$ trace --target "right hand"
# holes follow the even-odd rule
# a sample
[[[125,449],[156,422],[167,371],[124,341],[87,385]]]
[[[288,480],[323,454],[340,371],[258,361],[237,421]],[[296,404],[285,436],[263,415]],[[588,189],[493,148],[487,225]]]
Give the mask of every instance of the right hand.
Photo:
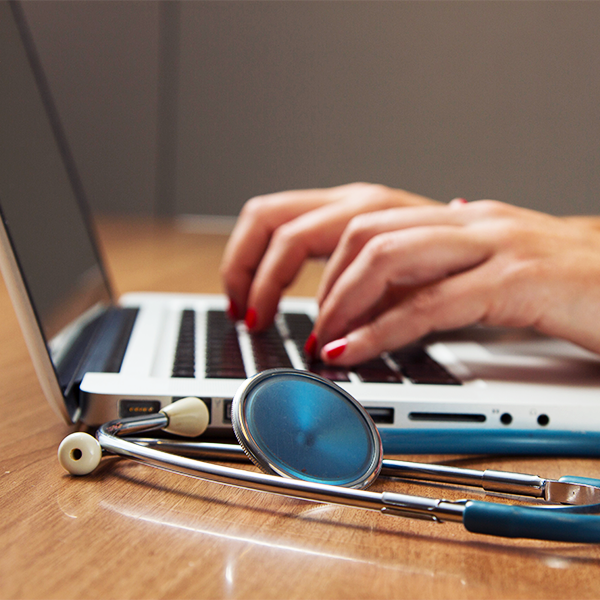
[[[235,318],[245,318],[250,329],[260,330],[270,325],[276,313],[279,300],[286,287],[291,284],[306,259],[310,257],[327,257],[332,254],[350,220],[357,215],[390,208],[439,204],[434,200],[408,192],[373,184],[355,183],[331,188],[287,191],[253,198],[245,204],[226,248],[221,268],[225,288],[230,300],[230,315]]]

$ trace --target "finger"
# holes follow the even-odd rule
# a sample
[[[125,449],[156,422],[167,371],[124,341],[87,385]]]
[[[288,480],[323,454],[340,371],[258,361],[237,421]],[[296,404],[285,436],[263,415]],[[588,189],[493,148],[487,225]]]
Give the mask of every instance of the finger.
[[[357,323],[365,321],[364,315],[369,315],[382,300],[390,289],[396,287],[411,288],[420,287],[454,274],[474,267],[484,261],[491,254],[491,248],[486,238],[463,228],[448,226],[430,226],[383,233],[370,240],[356,258],[337,279],[321,308],[314,331],[319,343],[324,344],[343,336]]]
[[[271,237],[270,242],[254,275],[248,295],[248,306],[252,316],[249,325],[252,329],[262,329],[271,322],[277,310],[277,306],[282,293],[294,280],[305,260],[309,257],[318,257],[329,256],[335,248],[344,229],[357,210],[357,205],[352,203],[333,203],[322,206],[304,214],[293,220],[280,226]]]
[[[247,297],[248,314],[247,325],[252,329],[260,330],[270,324],[277,310],[278,302],[285,288],[293,281],[305,259],[310,256],[329,256],[336,246],[342,233],[350,220],[357,215],[372,211],[399,205],[423,203],[438,204],[431,200],[399,190],[393,190],[384,186],[358,183],[321,190],[328,202],[280,225],[272,234],[269,242],[252,277]]]
[[[367,243],[376,236],[383,233],[421,226],[442,225],[462,225],[472,217],[463,211],[448,210],[448,205],[426,206],[411,208],[397,208],[379,211],[357,216],[351,220],[344,232],[336,249],[327,264],[322,277],[317,297],[319,304],[323,303],[336,280],[355,259]]]
[[[432,332],[454,329],[485,321],[491,306],[501,292],[492,268],[486,262],[484,265],[417,289],[401,303],[394,306],[368,323],[325,345],[321,352],[321,358],[326,362],[334,364],[352,365],[366,361],[386,351],[391,351],[415,341]]]
[[[390,189],[385,186],[362,183],[354,183],[335,187],[322,189],[288,191],[252,199],[245,205],[225,251],[221,271],[226,291],[242,315],[246,310],[249,291],[254,275],[267,248],[272,234],[277,228],[303,214],[329,203],[348,204],[353,214],[395,206],[412,206],[439,203],[428,198],[401,190]]]
[[[277,228],[304,213],[319,207],[331,201],[331,190],[294,190],[252,199],[245,204],[227,245],[221,265],[221,273],[226,292],[235,306],[239,317],[246,313],[248,293],[256,270],[268,246],[271,236]]]

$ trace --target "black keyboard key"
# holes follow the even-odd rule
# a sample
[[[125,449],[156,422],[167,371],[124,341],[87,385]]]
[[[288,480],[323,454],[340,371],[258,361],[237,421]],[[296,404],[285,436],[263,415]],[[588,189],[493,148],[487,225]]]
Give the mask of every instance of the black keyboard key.
[[[289,313],[285,312],[283,316],[290,338],[295,344],[300,354],[304,361],[307,370],[330,380],[338,382],[345,382],[349,381],[348,370],[343,367],[328,365],[319,360],[315,360],[304,353],[304,346],[313,329],[313,322],[307,314],[303,313]]]
[[[326,364],[321,361],[313,361],[307,364],[307,370],[324,378],[337,382],[346,382],[350,381],[348,370],[344,367],[335,366]]]
[[[447,385],[462,385],[462,382],[454,376],[444,367],[427,354],[425,350],[420,347],[413,346],[402,348],[390,353],[390,357],[394,360],[399,367],[402,374],[412,382],[416,384]]]
[[[378,383],[396,383],[402,380],[398,373],[391,369],[385,361],[380,357],[379,357],[353,367],[353,370],[363,382]]]
[[[172,377],[183,377],[190,378],[195,376],[195,311],[187,309],[182,312],[179,332],[172,372]]]
[[[205,363],[206,376],[210,378],[222,378],[245,379],[246,375],[243,360],[235,326],[227,316],[225,312],[216,310],[207,312],[206,365]]]
[[[307,314],[303,313],[284,313],[283,315],[284,321],[289,332],[290,337],[295,343],[303,346],[313,329],[313,322]]]
[[[313,322],[308,315],[301,313],[284,313],[283,315],[284,321],[288,330],[290,338],[295,344],[306,365],[313,359],[313,357],[307,356],[304,351],[305,344],[313,329]]]
[[[275,325],[264,331],[250,334],[251,344],[257,371],[261,371],[274,368],[294,368],[285,348],[283,341]]]

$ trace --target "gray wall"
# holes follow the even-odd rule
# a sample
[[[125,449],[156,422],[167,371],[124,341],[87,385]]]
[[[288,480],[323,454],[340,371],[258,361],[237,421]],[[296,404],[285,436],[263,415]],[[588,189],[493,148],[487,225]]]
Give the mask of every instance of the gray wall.
[[[279,2],[99,2],[28,2],[25,6],[92,202],[99,211],[236,215],[244,200],[256,194],[292,187],[328,186],[356,180],[375,181],[420,192],[439,199],[492,197],[559,214],[597,212],[600,187],[600,2]]]
[[[159,24],[159,4],[154,2],[86,2],[24,1],[23,6],[79,169],[90,200],[97,210],[107,212],[146,212],[154,210],[156,190],[155,179],[157,143]]]

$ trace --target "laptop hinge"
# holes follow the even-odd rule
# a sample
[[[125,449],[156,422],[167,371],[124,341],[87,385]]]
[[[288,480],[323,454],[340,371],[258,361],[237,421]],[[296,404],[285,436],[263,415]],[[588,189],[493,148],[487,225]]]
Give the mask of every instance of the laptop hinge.
[[[87,372],[119,372],[138,312],[138,308],[130,308],[110,307],[95,319],[86,325],[72,345],[58,369],[59,381],[64,394],[66,398],[79,398],[79,385]]]

